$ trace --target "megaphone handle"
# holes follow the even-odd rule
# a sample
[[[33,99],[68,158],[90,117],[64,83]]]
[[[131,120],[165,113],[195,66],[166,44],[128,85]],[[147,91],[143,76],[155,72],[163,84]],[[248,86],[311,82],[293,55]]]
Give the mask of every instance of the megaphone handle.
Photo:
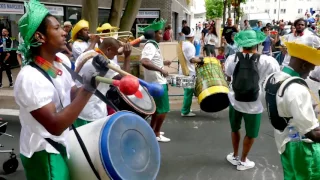
[[[143,40],[145,39],[144,35],[143,35],[138,38],[130,42],[131,45],[133,45],[137,44]],[[124,52],[123,51],[123,49],[125,48],[121,47],[118,49],[118,53]],[[124,44],[123,42],[122,44]]]
[[[120,69],[109,63],[107,66],[108,66],[108,68],[114,71],[119,73],[120,75],[124,76],[129,75],[134,76],[128,73],[129,72],[124,71],[121,69]]]

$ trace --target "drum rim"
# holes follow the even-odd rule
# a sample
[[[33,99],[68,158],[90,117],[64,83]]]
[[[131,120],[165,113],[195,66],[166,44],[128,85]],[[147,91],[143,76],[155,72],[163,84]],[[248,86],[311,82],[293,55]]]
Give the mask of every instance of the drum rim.
[[[99,151],[100,149],[99,155],[101,159],[101,162],[106,172],[110,178],[115,179],[122,179],[121,175],[117,172],[117,167],[112,166],[112,160],[109,154],[108,148],[109,150],[109,145],[108,141],[101,141],[103,136],[109,137],[110,132],[111,128],[103,128],[102,132],[100,133],[99,142]],[[145,123],[147,128],[149,128],[149,133],[154,134],[153,130],[151,128],[147,122],[138,115],[130,111],[118,111],[110,117],[110,119],[104,122],[103,127],[107,126],[112,127],[115,121],[120,117],[124,115],[129,114],[136,116],[142,120],[141,123]],[[153,179],[155,179],[159,173],[161,160],[161,156],[159,143],[158,143],[154,137],[154,141],[150,143],[149,141],[149,143],[154,145],[156,150],[157,150],[156,155],[158,155],[158,157],[156,158],[159,163],[156,168],[155,173]],[[149,138],[152,140],[153,136]],[[104,160],[108,160],[105,163]],[[148,131],[147,129],[145,130]]]
[[[118,94],[120,94],[121,98],[133,108],[133,109],[142,114],[149,115],[151,115],[155,113],[156,109],[155,101],[154,100],[145,87],[144,87],[140,85],[146,92],[148,96],[151,100],[151,102],[153,106],[151,110],[144,110],[139,107],[138,107],[129,100],[128,100],[129,98],[120,91],[119,87],[116,87]]]

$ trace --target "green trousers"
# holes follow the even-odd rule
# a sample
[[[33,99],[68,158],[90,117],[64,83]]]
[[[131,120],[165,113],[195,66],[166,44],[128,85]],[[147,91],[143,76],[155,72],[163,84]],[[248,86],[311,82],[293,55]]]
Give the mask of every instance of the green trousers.
[[[89,121],[83,120],[79,118],[72,124],[76,127],[74,128],[77,128],[90,123],[92,121]]]
[[[21,160],[23,165],[27,180],[70,180],[69,170],[67,164],[67,155],[66,153],[60,154],[55,154],[49,153],[45,151],[41,151],[39,152],[35,152],[31,158],[28,158],[20,154]]]
[[[182,114],[187,115],[189,113],[190,113],[191,106],[192,104],[192,100],[194,92],[194,89],[192,88],[184,88],[184,94],[183,105],[181,111]]]
[[[281,160],[283,168],[284,174],[284,180],[319,180],[320,178],[320,144],[316,143],[307,143],[300,141],[298,142],[290,142],[286,144],[286,150],[281,155]]]

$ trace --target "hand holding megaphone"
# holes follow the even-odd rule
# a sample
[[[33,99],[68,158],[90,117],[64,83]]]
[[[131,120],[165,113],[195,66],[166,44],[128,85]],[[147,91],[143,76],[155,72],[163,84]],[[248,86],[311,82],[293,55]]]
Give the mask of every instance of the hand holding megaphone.
[[[145,39],[145,38],[143,35],[138,38],[130,42],[130,43],[132,46],[137,44],[141,42],[141,41]],[[118,50],[118,53],[123,53],[124,49],[124,47],[120,47]],[[125,46],[125,43],[121,42],[123,46],[124,44]]]

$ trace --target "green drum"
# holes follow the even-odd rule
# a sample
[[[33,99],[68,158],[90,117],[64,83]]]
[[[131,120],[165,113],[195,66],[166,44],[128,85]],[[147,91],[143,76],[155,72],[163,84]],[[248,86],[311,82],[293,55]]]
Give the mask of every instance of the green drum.
[[[196,76],[195,93],[198,98],[198,102],[202,111],[209,112],[217,112],[222,110],[228,107],[229,103],[228,94],[229,90],[227,82],[226,82],[224,74],[222,70],[220,61],[213,57],[205,57],[203,65],[197,65],[196,70]]]

